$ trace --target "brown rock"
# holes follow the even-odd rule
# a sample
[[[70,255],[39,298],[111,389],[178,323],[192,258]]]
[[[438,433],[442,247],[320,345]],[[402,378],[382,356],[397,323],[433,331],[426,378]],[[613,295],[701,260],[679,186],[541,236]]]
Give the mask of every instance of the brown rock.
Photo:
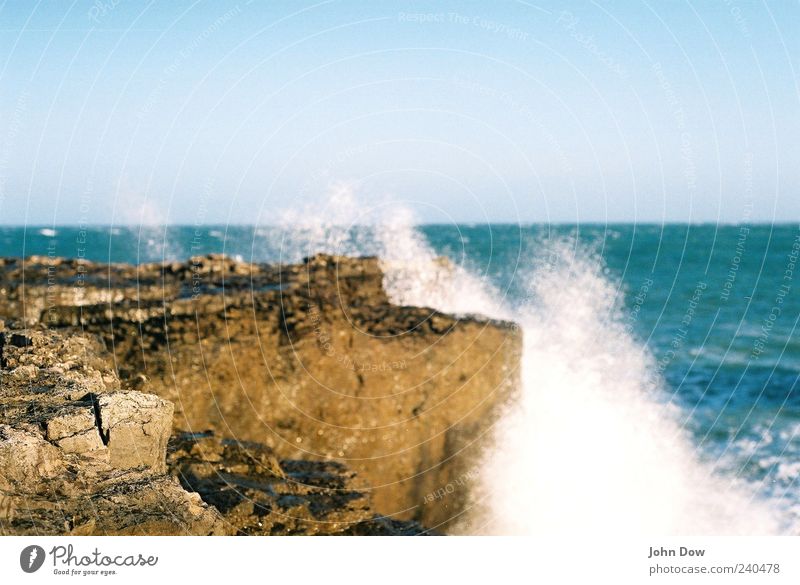
[[[12,492],[29,490],[34,493],[41,483],[63,473],[65,465],[58,448],[46,441],[42,437],[27,430],[13,428],[4,424],[0,424],[0,491]]]
[[[217,439],[212,433],[184,434],[174,437],[170,444],[169,465],[186,489],[198,492],[204,501],[214,505],[223,515],[229,532],[241,535],[303,535],[362,534],[383,535],[423,533],[424,529],[415,523],[388,520],[376,515],[371,509],[369,494],[353,473],[340,463],[329,461],[278,461],[271,450],[264,445]]]
[[[10,332],[0,349],[23,348],[5,354],[16,370],[28,367],[36,385],[12,376],[7,368],[0,367],[0,406],[0,534],[33,535],[187,535],[228,534],[410,534],[423,531],[418,525],[384,520],[371,510],[368,491],[355,483],[355,474],[335,462],[279,462],[270,448],[263,445],[218,439],[208,434],[176,437],[170,450],[170,474],[166,475],[166,452],[172,425],[172,404],[156,396],[130,390],[93,393],[82,392],[97,386],[100,373],[89,364],[97,363],[97,354],[72,355],[75,346],[92,347],[75,339],[37,330],[24,333]],[[53,366],[68,354],[74,361],[70,367]],[[120,386],[107,372],[111,388]],[[139,380],[137,386],[146,387],[146,380]]]
[[[91,404],[80,403],[78,404],[68,404],[53,416],[45,421],[46,436],[47,440],[54,443],[67,453],[87,453],[105,449],[96,421],[96,417]]]
[[[155,472],[164,472],[166,468],[165,459],[166,449],[172,427],[173,404],[152,395],[135,392],[115,392],[99,396],[97,400],[99,412],[100,430],[108,446],[112,466],[121,469],[145,467],[150,468]]]
[[[81,497],[57,498],[52,495],[0,494],[0,534],[33,535],[217,535],[227,534],[225,523],[214,509],[203,502],[198,495],[187,492],[172,478],[165,476],[117,481]]]
[[[89,349],[97,347],[90,342],[39,330],[22,332],[4,332],[0,342],[0,370],[0,534],[223,534],[226,529],[218,512],[164,474],[166,447],[171,427],[172,405],[158,397],[133,391],[105,393],[106,383],[92,364],[106,365]],[[113,388],[119,385],[110,372],[104,372]],[[21,369],[27,373],[24,377],[17,374]]]
[[[383,287],[384,276],[377,258],[357,259],[318,255],[301,264],[286,266],[241,263],[224,256],[196,257],[185,263],[110,266],[64,260],[52,267],[42,259],[25,261],[25,298],[20,286],[23,262],[13,262],[0,269],[0,316],[26,322],[42,321],[54,328],[95,334],[112,350],[124,385],[139,385],[133,380],[142,373],[150,381],[142,387],[175,404],[175,430],[212,430],[227,438],[264,443],[283,460],[340,460],[371,485],[373,506],[384,514],[417,520],[431,527],[444,526],[462,510],[466,493],[448,499],[446,507],[425,497],[471,470],[492,422],[517,387],[521,335],[511,324],[474,317],[456,317],[425,308],[392,305]],[[24,349],[14,346],[9,353],[9,364],[25,365]],[[79,294],[69,284],[79,269],[84,278]],[[66,355],[49,361],[71,373]],[[56,280],[56,303],[45,302],[54,289],[47,279]],[[92,385],[116,383],[104,373]],[[87,386],[85,376],[73,384]]]

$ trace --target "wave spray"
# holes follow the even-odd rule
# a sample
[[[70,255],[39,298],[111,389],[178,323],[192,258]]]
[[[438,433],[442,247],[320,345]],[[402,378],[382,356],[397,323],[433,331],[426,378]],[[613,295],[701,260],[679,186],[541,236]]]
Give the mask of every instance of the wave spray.
[[[541,254],[525,260],[527,295],[513,302],[487,280],[461,265],[443,265],[430,245],[414,227],[412,213],[393,206],[372,223],[356,220],[360,227],[317,219],[326,214],[305,212],[291,216],[283,226],[293,241],[283,240],[284,248],[306,255],[315,252],[379,255],[383,263],[387,293],[397,304],[426,306],[456,314],[474,313],[517,322],[523,330],[522,391],[495,426],[492,444],[478,464],[480,479],[471,485],[468,508],[455,531],[479,534],[654,534],[772,534],[785,530],[774,507],[756,497],[753,488],[743,481],[716,476],[710,464],[701,462],[688,436],[677,422],[677,414],[659,400],[662,392],[652,357],[626,328],[615,284],[604,274],[601,259],[572,241],[543,244]],[[349,189],[340,186],[332,199],[338,218],[366,218]]]

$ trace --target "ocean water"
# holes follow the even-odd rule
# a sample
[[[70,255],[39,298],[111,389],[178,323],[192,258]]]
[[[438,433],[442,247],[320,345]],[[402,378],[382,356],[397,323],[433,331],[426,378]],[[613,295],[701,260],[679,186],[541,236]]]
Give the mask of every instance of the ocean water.
[[[466,533],[602,533],[679,534],[800,533],[800,334],[800,225],[414,225],[412,214],[396,212],[369,226],[343,227],[351,216],[345,208],[340,217],[321,217],[300,213],[274,226],[58,227],[0,227],[0,256],[52,255],[134,263],[187,258],[192,255],[219,252],[255,261],[295,261],[316,251],[379,255],[386,262],[386,285],[394,300],[460,313],[481,313],[517,321],[524,331],[523,392],[494,428],[493,447],[486,452],[459,530]],[[450,257],[456,269],[447,271],[429,261],[438,254]]]

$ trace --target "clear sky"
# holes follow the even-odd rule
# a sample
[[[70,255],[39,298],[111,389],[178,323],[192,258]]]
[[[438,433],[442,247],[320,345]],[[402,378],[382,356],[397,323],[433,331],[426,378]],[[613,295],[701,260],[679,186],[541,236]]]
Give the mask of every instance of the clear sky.
[[[727,0],[696,2],[459,2],[241,1],[237,3],[109,0],[0,1],[0,223],[268,223],[286,209],[324,201],[333,185],[349,184],[364,201],[411,201],[422,221],[655,221],[800,221],[800,34],[800,3]]]

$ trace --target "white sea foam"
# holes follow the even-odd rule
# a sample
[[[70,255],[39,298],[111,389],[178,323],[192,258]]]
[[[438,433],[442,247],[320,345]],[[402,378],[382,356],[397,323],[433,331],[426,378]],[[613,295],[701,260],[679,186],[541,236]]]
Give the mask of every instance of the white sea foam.
[[[472,530],[500,533],[741,534],[745,533],[770,534],[780,530],[777,515],[765,504],[757,500],[748,486],[718,477],[696,459],[693,445],[675,421],[676,415],[660,402],[652,359],[628,333],[614,304],[615,288],[603,274],[597,261],[578,247],[556,246],[554,264],[530,273],[530,299],[517,315],[524,332],[523,391],[519,406],[511,410],[498,430],[497,445],[485,460],[487,482],[472,495],[480,513],[473,517]]]
[[[479,464],[481,479],[472,486],[469,511],[457,530],[465,533],[520,534],[771,534],[785,530],[772,506],[756,498],[747,483],[717,476],[697,458],[693,445],[676,421],[678,417],[659,401],[659,387],[652,358],[629,333],[615,304],[616,288],[604,273],[601,260],[572,242],[551,243],[542,263],[530,257],[529,294],[524,302],[512,305],[482,279],[460,266],[450,267],[435,261],[435,252],[414,227],[412,214],[402,208],[381,206],[392,211],[377,217],[373,228],[353,231],[351,225],[364,215],[364,205],[358,205],[351,189],[340,186],[333,194],[329,208],[316,213],[308,208],[285,218],[284,250],[303,248],[303,256],[320,250],[340,254],[378,254],[384,263],[386,290],[395,303],[427,306],[453,313],[481,313],[495,318],[516,320],[524,334],[521,396],[496,425],[494,441]]]

